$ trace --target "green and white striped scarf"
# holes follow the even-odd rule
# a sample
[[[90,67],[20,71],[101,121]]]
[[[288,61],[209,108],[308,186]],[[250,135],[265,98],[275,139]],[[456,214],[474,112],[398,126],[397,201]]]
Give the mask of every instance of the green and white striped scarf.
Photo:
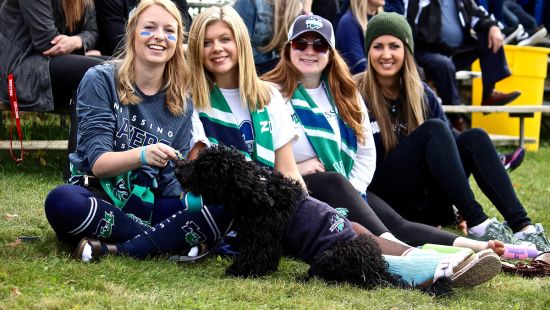
[[[348,177],[353,165],[356,154],[357,146],[357,139],[355,134],[351,128],[345,124],[339,115],[332,95],[324,79],[322,82],[331,103],[337,113],[340,132],[340,139],[335,135],[334,131],[323,113],[308,94],[306,89],[299,83],[290,100],[308,139],[312,145],[318,157],[325,167],[326,171],[334,171]],[[339,142],[341,139],[341,148]]]
[[[254,149],[252,154],[247,153],[247,149],[236,119],[223,95],[217,86],[214,86],[210,93],[211,109],[208,111],[200,111],[199,116],[204,128],[207,137],[212,144],[217,144],[222,143],[228,146],[232,146],[239,150],[248,157],[257,162],[273,169],[275,157],[271,125],[267,108],[255,111],[250,113],[253,125],[254,133]]]

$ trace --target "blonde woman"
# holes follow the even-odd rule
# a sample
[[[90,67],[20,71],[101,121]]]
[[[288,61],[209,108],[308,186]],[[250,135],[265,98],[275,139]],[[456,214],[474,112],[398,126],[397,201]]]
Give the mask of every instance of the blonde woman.
[[[50,192],[45,203],[45,214],[51,226],[62,240],[72,242],[82,238],[75,252],[76,258],[88,261],[109,252],[121,253],[140,258],[163,252],[191,248],[199,242],[212,242],[218,239],[229,223],[216,224],[216,220],[222,209],[210,208],[208,214],[184,212],[184,207],[180,200],[182,190],[174,175],[174,162],[178,154],[187,154],[191,135],[192,104],[188,96],[190,73],[183,51],[184,30],[179,11],[170,0],[142,0],[128,20],[124,51],[118,60],[95,67],[87,72],[80,85],[78,99],[79,133],[77,151],[69,156],[74,169],[69,185],[60,186]],[[130,241],[113,245],[102,242],[123,242]]]
[[[237,0],[234,5],[235,10],[239,13],[245,23],[250,36],[253,49],[254,59],[258,75],[270,70],[274,67],[279,58],[279,51],[285,43],[288,30],[295,17],[302,13],[303,6],[301,0]]]
[[[220,142],[234,146],[258,162],[297,180],[302,180],[293,158],[290,142],[294,137],[290,117],[284,110],[283,99],[277,89],[258,78],[254,69],[253,57],[247,30],[241,18],[233,8],[225,6],[208,8],[196,18],[190,30],[189,51],[191,65],[194,76],[192,87],[193,100],[196,108],[193,138],[200,145]],[[227,114],[219,114],[218,111],[231,111]]]
[[[365,56],[364,43],[364,36],[369,19],[378,13],[383,11],[385,0],[350,0],[349,4],[349,8],[340,19],[336,28],[336,45],[342,56],[348,65],[352,74],[363,72],[368,64]]]

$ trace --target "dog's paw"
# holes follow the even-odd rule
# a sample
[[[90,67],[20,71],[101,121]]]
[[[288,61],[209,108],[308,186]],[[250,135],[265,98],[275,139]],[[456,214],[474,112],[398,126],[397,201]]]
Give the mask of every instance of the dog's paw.
[[[277,268],[270,267],[268,268],[256,265],[246,264],[241,264],[235,262],[229,266],[226,270],[226,274],[237,277],[254,277],[252,278],[264,276],[276,272]]]

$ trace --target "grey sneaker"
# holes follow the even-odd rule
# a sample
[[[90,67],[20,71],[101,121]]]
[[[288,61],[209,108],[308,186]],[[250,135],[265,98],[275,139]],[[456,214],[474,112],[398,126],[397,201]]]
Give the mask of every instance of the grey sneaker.
[[[525,238],[521,239],[521,240],[533,243],[539,251],[544,251],[542,252],[550,251],[550,240],[545,236],[544,231],[542,224],[538,223],[536,224],[535,225],[536,231],[535,233],[527,234],[526,233]]]
[[[503,243],[520,245],[522,241],[516,238],[513,234],[511,229],[506,225],[500,222],[496,218],[492,218],[490,223],[484,235],[479,237],[476,236],[469,233],[467,237],[471,239],[483,241],[496,240],[502,241]]]

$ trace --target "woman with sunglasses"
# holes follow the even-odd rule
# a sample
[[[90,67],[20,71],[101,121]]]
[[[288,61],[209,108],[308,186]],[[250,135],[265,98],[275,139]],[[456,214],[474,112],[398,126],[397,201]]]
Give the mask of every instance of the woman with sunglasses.
[[[369,189],[386,201],[400,214],[407,219],[434,225],[445,225],[455,220],[452,205],[456,207],[469,226],[468,232],[470,238],[481,240],[498,240],[508,243],[518,243],[518,239],[534,243],[540,251],[550,251],[550,245],[541,224],[533,225],[525,209],[516,195],[510,180],[487,133],[480,129],[470,129],[454,137],[437,98],[431,89],[420,80],[413,57],[414,45],[411,29],[405,18],[395,13],[381,13],[372,18],[366,31],[365,44],[369,61],[368,68],[358,79],[359,89],[371,113],[371,123],[377,150],[377,168]],[[490,220],[475,198],[467,180],[472,173],[480,188],[507,221],[507,225],[494,218]]]
[[[312,196],[337,208],[348,208],[350,220],[360,223],[377,236],[396,241],[394,234],[400,239],[414,246],[430,243],[468,247],[476,251],[492,248],[502,255],[502,243],[474,241],[422,224],[406,221],[375,195],[369,193],[369,203],[374,207],[374,212],[366,201],[365,192],[373,176],[376,163],[376,152],[365,105],[347,69],[346,65],[334,48],[334,37],[331,24],[325,20],[316,16],[302,16],[297,18],[292,26],[287,45],[283,48],[281,60],[274,70],[262,77],[278,85],[283,94],[288,100],[286,105],[292,117],[299,138],[293,142],[292,148],[300,172]]]

